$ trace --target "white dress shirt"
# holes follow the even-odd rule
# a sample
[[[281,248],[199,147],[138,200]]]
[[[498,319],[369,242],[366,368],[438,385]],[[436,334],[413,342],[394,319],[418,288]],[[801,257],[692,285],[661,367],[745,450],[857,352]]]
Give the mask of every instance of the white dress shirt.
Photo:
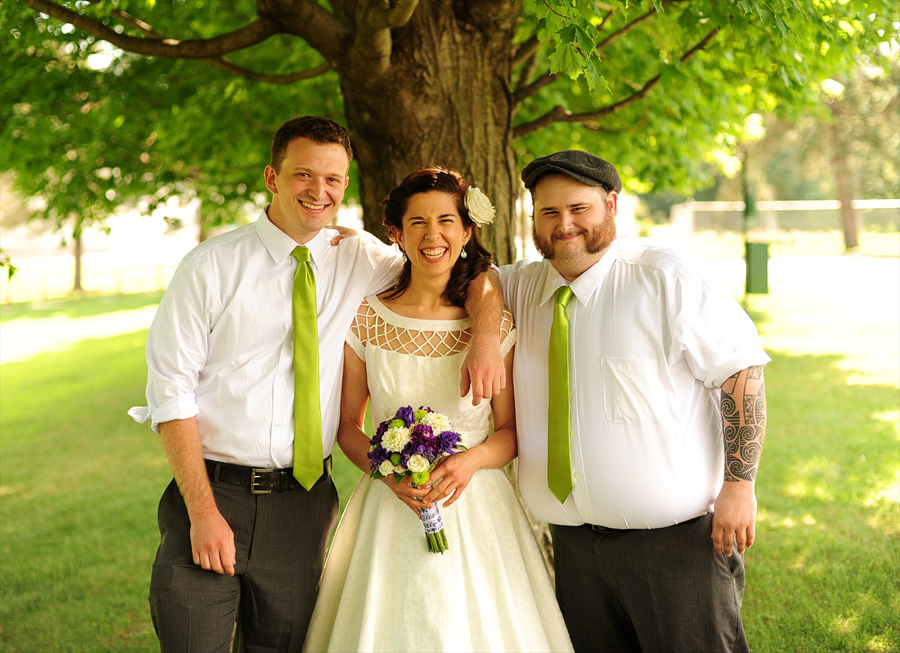
[[[562,505],[547,486],[548,347],[556,289],[568,282],[546,261],[523,261],[500,269],[505,299],[515,318],[518,336],[514,373],[517,418],[519,483],[525,503],[539,519],[562,525],[592,524],[621,529],[661,528],[696,517],[711,509],[724,477],[723,427],[719,403],[721,383],[738,371],[770,360],[759,344],[755,325],[723,286],[707,278],[697,263],[671,250],[615,241],[600,261],[570,283],[574,295],[566,308],[569,318],[572,440],[570,449],[574,489]]]
[[[181,262],[161,302],[149,334],[147,348],[148,375],[147,408],[135,408],[128,412],[138,421],[152,420],[154,431],[160,422],[197,417],[204,458],[249,466],[283,468],[293,465],[293,397],[292,282],[298,263],[291,254],[297,243],[270,222],[264,210],[258,221],[206,241],[190,252]],[[399,252],[366,236],[345,238],[335,247],[329,243],[336,233],[325,229],[307,243],[316,280],[323,452],[327,456],[334,447],[339,419],[344,340],[362,299],[389,286],[402,266]]]

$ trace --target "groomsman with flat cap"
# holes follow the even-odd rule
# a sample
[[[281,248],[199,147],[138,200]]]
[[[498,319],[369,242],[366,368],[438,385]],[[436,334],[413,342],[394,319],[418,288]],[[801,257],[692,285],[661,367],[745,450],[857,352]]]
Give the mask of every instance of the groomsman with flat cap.
[[[703,272],[698,263],[672,250],[617,240],[615,222],[621,180],[613,164],[589,153],[570,149],[533,160],[521,173],[534,201],[533,238],[544,260],[519,262],[500,271],[506,303],[515,316],[518,334],[514,381],[517,408],[519,481],[526,504],[537,517],[550,523],[554,546],[557,594],[576,651],[748,651],[740,615],[744,584],[744,551],[754,543],[756,510],[755,482],[765,432],[766,414],[763,367],[770,359],[761,348],[755,326],[731,295]]]

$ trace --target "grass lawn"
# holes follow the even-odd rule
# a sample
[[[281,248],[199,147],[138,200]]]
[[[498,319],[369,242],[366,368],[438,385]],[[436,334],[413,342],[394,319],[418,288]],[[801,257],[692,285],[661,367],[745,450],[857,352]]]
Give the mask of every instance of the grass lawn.
[[[0,367],[0,651],[158,651],[149,617],[146,597],[151,561],[159,540],[155,524],[156,503],[171,476],[155,436],[146,426],[136,425],[124,414],[129,406],[143,404],[145,373],[143,353],[145,330],[85,341]],[[765,334],[773,333],[772,362],[766,370],[769,411],[768,435],[758,484],[759,514],[757,543],[747,555],[747,588],[742,616],[753,651],[899,651],[900,645],[900,507],[898,501],[900,392],[896,383],[860,382],[858,372],[847,368],[838,327],[831,352],[810,352],[790,304],[777,298],[752,298],[747,306]],[[109,314],[141,309],[154,298],[126,296],[42,303],[28,307],[3,306],[0,322],[45,321],[64,316],[73,322],[102,319]],[[342,499],[346,501],[359,473],[340,455],[334,469]],[[875,334],[871,345],[897,336],[895,332]]]

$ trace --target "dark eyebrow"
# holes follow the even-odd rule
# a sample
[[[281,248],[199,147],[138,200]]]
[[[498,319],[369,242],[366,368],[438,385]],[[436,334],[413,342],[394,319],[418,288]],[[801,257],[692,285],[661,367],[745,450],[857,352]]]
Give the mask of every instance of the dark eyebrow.
[[[577,202],[565,206],[564,208],[568,208],[570,209],[585,206],[591,205],[591,202],[585,201]],[[540,208],[540,212],[554,211],[558,211],[560,207],[554,206],[549,206]]]
[[[458,217],[457,214],[453,213],[446,213],[438,216],[437,215],[438,218],[451,217]],[[410,220],[419,219],[424,219],[424,216],[409,216],[404,219]]]

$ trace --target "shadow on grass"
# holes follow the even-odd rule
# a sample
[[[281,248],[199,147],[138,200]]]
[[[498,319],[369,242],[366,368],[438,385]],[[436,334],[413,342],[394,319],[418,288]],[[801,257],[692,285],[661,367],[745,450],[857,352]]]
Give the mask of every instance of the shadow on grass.
[[[29,361],[0,365],[0,560],[3,588],[0,594],[0,649],[12,651],[59,650],[159,650],[149,622],[146,600],[150,566],[159,539],[154,517],[159,496],[171,477],[156,436],[144,425],[135,425],[124,411],[143,402],[145,331],[102,340],[85,340],[68,351],[43,354]],[[757,488],[760,510],[757,543],[747,555],[747,588],[742,615],[753,651],[900,650],[900,548],[898,544],[900,508],[882,493],[895,482],[900,462],[897,427],[898,388],[884,385],[847,385],[848,372],[836,368],[840,356],[799,356],[772,351],[773,360],[766,371],[770,423]],[[342,455],[335,453],[335,478],[344,503],[361,473]]]
[[[89,317],[117,311],[138,309],[159,304],[163,292],[155,291],[144,293],[76,296],[38,301],[13,303],[0,305],[0,323],[22,318],[38,319],[61,315],[71,318]]]

